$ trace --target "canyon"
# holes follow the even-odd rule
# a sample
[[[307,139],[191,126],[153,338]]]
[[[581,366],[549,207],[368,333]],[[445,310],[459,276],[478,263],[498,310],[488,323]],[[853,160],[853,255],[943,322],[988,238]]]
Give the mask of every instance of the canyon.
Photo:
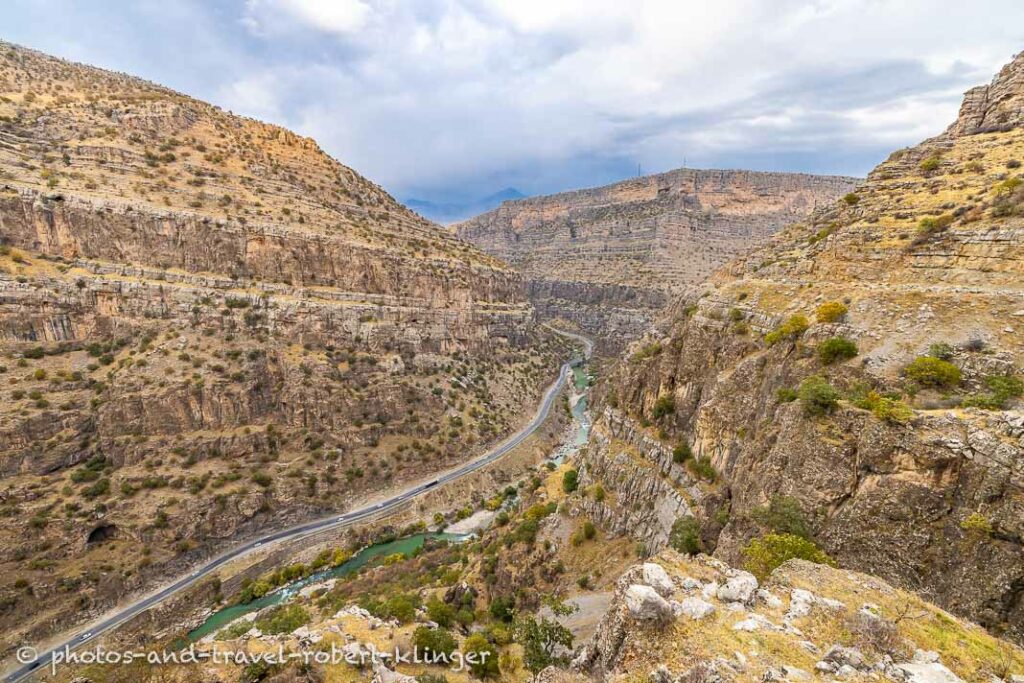
[[[527,281],[528,296],[541,318],[566,321],[598,339],[600,351],[620,352],[625,342],[644,333],[663,308],[687,288],[708,278],[717,268],[787,225],[805,219],[812,211],[855,189],[856,178],[748,171],[679,169],[668,172],[626,180],[607,186],[503,202],[499,208],[452,226],[456,234],[514,266]]]
[[[248,536],[326,514],[465,460],[516,427],[569,353],[562,339],[537,326],[517,273],[400,205],[380,188],[325,154],[315,142],[286,130],[237,116],[154,84],[4,44],[0,48],[0,369],[5,395],[0,408],[0,615],[5,649],[72,625]]]
[[[389,515],[251,553],[101,638],[109,646],[308,654],[393,648],[491,656],[466,670],[407,662],[70,666],[60,673],[68,681],[349,681],[443,683],[479,680],[562,682],[893,681],[897,683],[1020,683],[1024,676],[1024,341],[1024,52],[966,98],[946,132],[890,156],[865,179],[686,169],[565,194],[517,200],[447,230],[425,221],[306,139],[135,79],[4,45],[0,49],[0,377],[9,393],[0,413],[0,615],[5,653],[93,620],[102,610],[195,567],[225,545],[421,486],[419,499]],[[572,372],[548,417],[525,446],[456,483],[430,486],[516,429],[570,356]],[[554,333],[563,324],[596,338],[597,360],[588,340]]]

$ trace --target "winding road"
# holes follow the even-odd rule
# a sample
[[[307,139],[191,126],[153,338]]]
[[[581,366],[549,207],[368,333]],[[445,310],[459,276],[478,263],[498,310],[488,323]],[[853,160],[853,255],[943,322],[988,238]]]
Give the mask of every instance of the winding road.
[[[365,519],[392,511],[433,488],[449,483],[490,464],[506,455],[537,431],[549,415],[559,391],[571,372],[571,362],[566,362],[561,367],[558,378],[548,387],[534,416],[528,424],[481,456],[445,473],[407,489],[388,498],[358,509],[309,522],[253,539],[211,560],[170,584],[145,597],[86,627],[76,635],[42,652],[24,648],[19,649],[19,660],[35,657],[8,673],[3,680],[7,683],[15,683],[48,666],[55,652],[78,648],[199,581],[227,563],[253,552],[286,541],[292,541],[327,530],[344,527]],[[583,343],[586,356],[590,355],[593,343],[587,338],[543,325],[555,333]]]

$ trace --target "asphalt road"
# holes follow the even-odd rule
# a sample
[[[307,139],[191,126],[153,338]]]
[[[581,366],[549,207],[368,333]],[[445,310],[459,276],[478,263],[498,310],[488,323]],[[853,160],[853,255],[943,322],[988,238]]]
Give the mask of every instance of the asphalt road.
[[[369,517],[384,513],[402,505],[431,489],[454,481],[503,457],[532,435],[547,418],[562,385],[570,374],[570,362],[562,365],[558,379],[549,386],[532,420],[517,432],[480,457],[428,481],[421,483],[391,497],[366,507],[299,525],[254,539],[212,560],[156,592],[83,629],[79,634],[37,655],[35,659],[8,673],[3,680],[9,683],[16,683],[36,671],[48,668],[54,652],[77,648],[154,606],[176,593],[192,585],[227,563],[258,549],[288,540],[295,540],[320,531],[346,526]],[[591,348],[590,339],[550,328],[557,333],[583,342],[588,356]]]

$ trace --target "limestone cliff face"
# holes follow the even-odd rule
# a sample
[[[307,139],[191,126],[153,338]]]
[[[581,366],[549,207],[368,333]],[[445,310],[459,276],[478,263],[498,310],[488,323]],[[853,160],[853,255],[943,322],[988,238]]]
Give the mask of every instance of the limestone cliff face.
[[[542,316],[571,320],[613,348],[621,348],[623,341],[646,329],[655,313],[677,292],[706,278],[719,266],[788,224],[802,219],[815,209],[852,190],[857,180],[850,178],[739,171],[681,169],[601,187],[507,202],[499,208],[454,226],[458,235],[510,263],[528,278],[530,298]]]
[[[1024,56],[1017,57],[986,90],[969,92],[959,121],[941,136],[897,153],[871,173],[855,195],[815,213],[807,223],[784,230],[760,248],[722,268],[702,290],[676,302],[663,327],[665,334],[638,342],[602,387],[606,409],[582,465],[585,475],[600,479],[625,519],[641,514],[640,535],[646,540],[659,524],[655,511],[677,504],[666,486],[654,501],[636,490],[638,475],[629,467],[606,466],[617,446],[608,436],[629,431],[693,451],[688,470],[700,474],[704,495],[691,501],[689,510],[701,520],[704,546],[731,562],[741,562],[747,542],[773,528],[759,512],[774,499],[796,501],[813,539],[844,567],[875,574],[1018,640],[1024,637],[1024,422],[1020,399],[1024,348],[1019,331],[1024,310],[1024,196],[1020,168],[1024,153],[1024,120],[1019,114]]]
[[[511,428],[555,373],[562,350],[535,330],[520,276],[506,266],[409,211],[368,180],[323,153],[313,141],[273,126],[235,116],[159,86],[3,44],[0,56],[0,376],[5,384],[0,419],[0,621],[6,629],[3,645],[36,640],[253,532],[345,508],[359,499],[466,459]]]

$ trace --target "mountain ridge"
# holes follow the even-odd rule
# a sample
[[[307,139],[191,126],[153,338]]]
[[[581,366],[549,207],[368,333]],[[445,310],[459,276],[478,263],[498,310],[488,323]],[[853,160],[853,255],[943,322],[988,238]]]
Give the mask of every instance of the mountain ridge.
[[[600,339],[601,346],[613,351],[644,330],[672,297],[710,275],[714,269],[789,223],[805,218],[820,202],[833,199],[853,189],[856,178],[733,170],[678,169],[597,187],[511,201],[491,211],[453,226],[455,233],[515,266],[527,279],[529,297],[542,317],[567,320]]]

